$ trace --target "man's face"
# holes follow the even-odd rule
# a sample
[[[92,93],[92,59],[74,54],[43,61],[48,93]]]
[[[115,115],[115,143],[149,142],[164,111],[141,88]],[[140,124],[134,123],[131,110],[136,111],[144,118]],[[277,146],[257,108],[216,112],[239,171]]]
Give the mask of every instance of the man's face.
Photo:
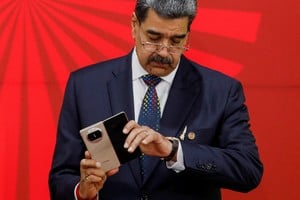
[[[179,61],[181,55],[184,51],[177,48],[176,53],[167,47],[171,46],[175,46],[180,47],[185,46],[187,42],[188,32],[188,17],[186,17],[175,19],[167,19],[159,17],[152,9],[150,9],[146,20],[140,24],[139,23],[135,15],[133,15],[132,20],[132,34],[135,41],[137,54],[139,61],[143,67],[148,73],[153,74],[159,76],[166,76],[175,69]],[[164,47],[159,47],[160,44]]]

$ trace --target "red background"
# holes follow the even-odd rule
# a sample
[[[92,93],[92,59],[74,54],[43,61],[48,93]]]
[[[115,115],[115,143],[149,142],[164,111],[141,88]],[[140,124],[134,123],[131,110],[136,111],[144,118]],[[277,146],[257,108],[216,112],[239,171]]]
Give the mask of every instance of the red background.
[[[69,72],[89,64],[127,53],[133,44],[130,32],[130,18],[134,5],[134,0],[116,0],[106,1],[86,0],[1,0],[0,5],[0,169],[0,199],[15,200],[19,199],[28,200],[49,199],[48,184],[48,175],[55,139],[57,121],[65,85]],[[300,167],[299,149],[300,131],[299,125],[300,103],[300,62],[297,54],[300,46],[299,9],[299,0],[272,1],[242,0],[199,0],[199,15],[192,27],[191,50],[185,54],[200,63],[223,72],[242,81],[244,85],[251,118],[252,129],[257,139],[262,160],[265,166],[265,171],[262,182],[257,189],[245,194],[224,190],[224,200],[246,200],[261,199],[266,200],[299,199],[300,193],[299,189]]]

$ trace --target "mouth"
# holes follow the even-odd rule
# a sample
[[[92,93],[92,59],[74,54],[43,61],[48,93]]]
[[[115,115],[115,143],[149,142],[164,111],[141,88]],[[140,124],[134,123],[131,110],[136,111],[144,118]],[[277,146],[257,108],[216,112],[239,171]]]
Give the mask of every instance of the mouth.
[[[163,71],[170,69],[168,68],[173,68],[171,64],[168,63],[168,64],[165,63],[152,61],[151,63],[150,61],[150,66],[153,68],[155,68],[159,70],[165,70]]]
[[[170,64],[165,64],[161,62],[152,61],[151,64],[153,67],[164,68],[168,66]]]

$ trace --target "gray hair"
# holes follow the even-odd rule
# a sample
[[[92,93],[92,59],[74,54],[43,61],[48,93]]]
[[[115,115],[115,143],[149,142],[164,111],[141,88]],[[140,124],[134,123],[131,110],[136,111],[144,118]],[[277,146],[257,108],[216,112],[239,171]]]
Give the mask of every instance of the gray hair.
[[[145,21],[147,17],[148,11],[150,8],[154,10],[159,16],[172,19],[175,18],[188,17],[189,21],[188,26],[188,31],[190,31],[190,27],[196,15],[197,9],[197,0],[137,0],[136,3],[135,9],[135,13],[140,24],[141,23]]]

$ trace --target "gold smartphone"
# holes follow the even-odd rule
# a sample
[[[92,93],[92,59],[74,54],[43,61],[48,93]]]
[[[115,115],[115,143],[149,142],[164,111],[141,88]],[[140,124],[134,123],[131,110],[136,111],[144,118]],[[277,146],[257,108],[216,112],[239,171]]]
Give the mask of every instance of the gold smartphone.
[[[109,118],[89,126],[85,128],[80,130],[81,136],[88,150],[91,154],[92,158],[100,162],[103,169],[106,171],[116,168],[125,163],[141,155],[141,153],[139,149],[132,153],[130,153],[123,147],[125,140],[127,136],[122,131],[128,120],[126,113],[122,111],[122,112],[112,116]]]

